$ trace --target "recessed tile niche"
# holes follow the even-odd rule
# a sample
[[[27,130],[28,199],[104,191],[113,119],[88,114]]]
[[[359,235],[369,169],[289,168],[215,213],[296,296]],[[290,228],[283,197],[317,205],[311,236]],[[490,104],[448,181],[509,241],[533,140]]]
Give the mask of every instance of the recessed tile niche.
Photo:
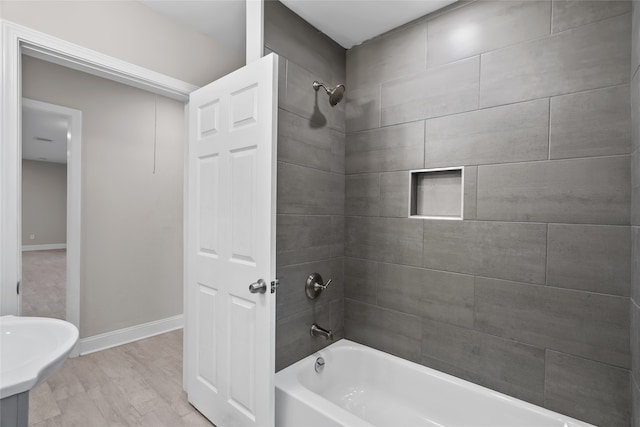
[[[461,220],[463,216],[463,199],[464,167],[451,167],[434,169],[412,170],[410,180],[410,190],[409,217],[418,218],[453,220]]]

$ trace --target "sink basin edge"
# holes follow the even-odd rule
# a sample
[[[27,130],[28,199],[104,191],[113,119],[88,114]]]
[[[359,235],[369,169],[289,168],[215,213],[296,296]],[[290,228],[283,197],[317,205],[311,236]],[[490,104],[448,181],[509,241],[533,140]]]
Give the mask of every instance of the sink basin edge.
[[[69,355],[78,340],[78,330],[73,324],[59,319],[32,317],[22,317],[10,315],[0,317],[0,338],[2,357],[0,361],[0,398],[4,398],[27,391],[44,381],[62,365]]]

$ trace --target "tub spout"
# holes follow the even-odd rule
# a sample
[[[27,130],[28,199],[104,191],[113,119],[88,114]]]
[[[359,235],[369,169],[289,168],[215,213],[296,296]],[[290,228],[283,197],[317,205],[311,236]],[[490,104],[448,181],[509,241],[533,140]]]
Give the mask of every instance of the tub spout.
[[[319,326],[315,323],[312,323],[310,331],[310,335],[314,337],[322,337],[326,339],[327,340],[333,340],[333,336],[332,331],[328,330],[327,330]]]

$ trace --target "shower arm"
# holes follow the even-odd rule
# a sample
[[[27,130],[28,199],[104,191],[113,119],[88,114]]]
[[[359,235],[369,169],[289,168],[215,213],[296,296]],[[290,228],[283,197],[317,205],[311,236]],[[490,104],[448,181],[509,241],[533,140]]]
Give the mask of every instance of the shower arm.
[[[315,91],[318,91],[321,86],[329,96],[331,93],[331,91],[327,88],[325,84],[317,81],[314,81],[313,83],[313,87]]]

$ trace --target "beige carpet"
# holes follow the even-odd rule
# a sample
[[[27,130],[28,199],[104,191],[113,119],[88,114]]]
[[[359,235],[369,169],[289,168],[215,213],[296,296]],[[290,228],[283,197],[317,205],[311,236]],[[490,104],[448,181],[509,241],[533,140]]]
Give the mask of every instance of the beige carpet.
[[[22,252],[22,315],[29,316],[51,317],[61,319],[66,319],[66,249],[57,250],[27,251]]]

